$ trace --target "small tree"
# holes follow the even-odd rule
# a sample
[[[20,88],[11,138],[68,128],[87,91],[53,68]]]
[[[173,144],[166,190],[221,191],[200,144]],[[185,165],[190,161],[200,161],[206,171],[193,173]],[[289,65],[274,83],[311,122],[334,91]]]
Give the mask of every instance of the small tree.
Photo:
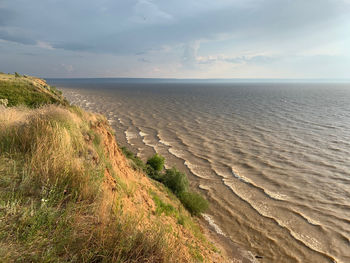
[[[164,166],[164,162],[165,158],[160,155],[156,154],[155,155],[148,159],[147,161],[147,165],[151,166],[154,170],[156,172],[160,172],[162,171]]]
[[[209,205],[207,200],[199,194],[195,192],[183,192],[180,196],[180,200],[186,209],[193,215],[197,216],[204,212],[208,209]]]
[[[15,73],[15,77],[21,77],[20,74],[19,75],[16,71]]]
[[[175,168],[174,167],[171,169],[167,169],[162,179],[162,181],[175,195],[179,196],[182,192],[187,191],[189,184],[186,174],[182,173]]]

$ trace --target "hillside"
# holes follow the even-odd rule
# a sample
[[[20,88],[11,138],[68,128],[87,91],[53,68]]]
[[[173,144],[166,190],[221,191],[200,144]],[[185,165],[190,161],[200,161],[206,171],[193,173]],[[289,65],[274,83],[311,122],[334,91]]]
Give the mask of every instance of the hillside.
[[[2,262],[227,262],[217,248],[202,234],[203,230],[172,192],[162,184],[147,177],[134,158],[127,158],[117,144],[113,131],[103,116],[86,112],[77,107],[69,105],[57,90],[47,85],[45,81],[31,77],[16,77],[12,75],[0,74],[0,99],[8,99],[8,106],[26,105],[17,107],[0,106],[0,255]]]
[[[0,105],[5,104],[10,107],[12,106],[25,105],[31,108],[36,108],[48,104],[55,104],[68,105],[68,103],[63,97],[61,92],[53,87],[50,87],[44,80],[37,78],[29,76],[16,74],[8,74],[0,73],[0,101]]]

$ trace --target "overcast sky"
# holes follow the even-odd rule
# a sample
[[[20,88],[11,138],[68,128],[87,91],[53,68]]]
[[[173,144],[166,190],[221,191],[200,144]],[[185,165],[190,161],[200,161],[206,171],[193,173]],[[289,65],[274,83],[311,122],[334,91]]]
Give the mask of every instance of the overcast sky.
[[[350,0],[30,0],[0,0],[0,72],[17,72],[44,77],[150,77],[173,78],[350,78]]]

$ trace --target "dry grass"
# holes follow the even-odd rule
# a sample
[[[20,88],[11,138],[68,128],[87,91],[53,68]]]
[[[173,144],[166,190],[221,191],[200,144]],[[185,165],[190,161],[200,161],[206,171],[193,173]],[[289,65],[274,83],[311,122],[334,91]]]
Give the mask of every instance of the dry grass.
[[[71,111],[53,105],[35,110],[20,108],[1,109],[0,118],[0,233],[0,248],[1,258],[7,262],[156,262],[177,261],[174,257],[181,258],[171,251],[166,232],[160,224],[153,224],[151,228],[140,228],[140,222],[124,212],[117,204],[116,200],[121,197],[123,193],[114,193],[103,187],[105,183],[105,173],[108,169],[100,141],[92,144],[90,124],[98,121],[99,117],[80,112],[81,117],[75,113],[76,109]]]
[[[115,140],[114,133],[103,116],[86,112],[75,106],[70,106],[58,90],[47,85],[45,81],[34,77],[4,74],[0,74],[0,99],[8,99],[8,106],[27,105],[8,108],[0,105],[0,262],[202,262],[226,262],[223,258],[214,251],[213,247],[203,236],[200,229],[178,199],[163,185],[151,180],[142,172],[144,165],[141,160],[134,157],[127,161]],[[40,106],[48,103],[60,104],[60,106]]]
[[[213,246],[206,241],[197,225],[175,196],[161,184],[152,181],[139,170],[132,168],[117,145],[105,118],[100,115],[87,113],[76,107],[64,107],[50,105],[38,109],[18,108],[0,108],[0,262],[197,262],[201,261],[214,262],[213,258],[220,258],[215,262],[224,262],[221,257],[215,254]]]

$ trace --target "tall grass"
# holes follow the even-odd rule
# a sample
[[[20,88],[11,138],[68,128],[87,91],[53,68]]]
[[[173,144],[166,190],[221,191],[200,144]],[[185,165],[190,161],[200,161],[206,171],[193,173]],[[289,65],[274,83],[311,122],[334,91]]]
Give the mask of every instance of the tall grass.
[[[30,81],[24,78],[16,77],[15,79],[9,80],[0,80],[0,99],[7,99],[9,107],[21,105],[24,105],[31,108],[37,108],[44,105],[49,104],[68,104],[59,93],[56,93],[54,89],[52,91],[48,88],[47,92],[43,92],[43,90],[37,87]]]
[[[104,154],[101,140],[96,131],[91,130],[93,119],[85,112],[52,106],[48,106],[39,109],[15,108],[0,109],[0,261],[9,262],[173,262],[185,260],[163,224],[155,222],[151,225],[143,225],[140,218],[133,218],[117,205],[116,198],[123,196],[121,192],[116,195],[104,190],[104,175],[110,165]],[[101,216],[101,210],[103,206],[108,207]]]

